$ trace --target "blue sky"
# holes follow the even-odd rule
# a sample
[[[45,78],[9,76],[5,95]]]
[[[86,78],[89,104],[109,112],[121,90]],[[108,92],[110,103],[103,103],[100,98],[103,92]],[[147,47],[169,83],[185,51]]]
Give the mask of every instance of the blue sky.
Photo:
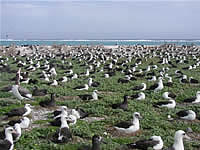
[[[97,0],[80,0],[82,1],[73,0],[0,0],[0,32],[1,38],[5,38],[7,33],[11,39],[90,39],[200,39],[200,0],[139,0]]]

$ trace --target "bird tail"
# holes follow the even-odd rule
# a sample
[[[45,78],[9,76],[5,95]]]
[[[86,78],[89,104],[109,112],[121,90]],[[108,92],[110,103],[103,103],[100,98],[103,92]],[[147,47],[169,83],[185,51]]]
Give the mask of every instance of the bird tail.
[[[153,107],[158,108],[159,108],[159,106],[155,104],[153,104]]]

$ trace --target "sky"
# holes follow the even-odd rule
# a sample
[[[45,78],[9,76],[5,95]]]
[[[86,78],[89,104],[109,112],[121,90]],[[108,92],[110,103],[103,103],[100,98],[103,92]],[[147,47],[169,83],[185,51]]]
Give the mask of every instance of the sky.
[[[78,0],[4,0],[0,0],[0,38],[5,39],[7,34],[9,39],[17,39],[21,40],[26,39],[63,39],[70,40],[93,39],[200,39],[200,0]]]

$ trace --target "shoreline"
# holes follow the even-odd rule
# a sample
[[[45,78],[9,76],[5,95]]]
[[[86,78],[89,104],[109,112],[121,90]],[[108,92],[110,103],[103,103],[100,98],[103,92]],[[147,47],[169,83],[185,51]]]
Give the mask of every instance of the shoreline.
[[[200,46],[200,40],[13,40],[9,39],[7,40],[0,40],[0,46],[5,46],[16,45],[20,46],[25,45],[31,46],[29,45],[39,45],[44,46],[59,45],[78,46],[82,45],[83,46],[91,45],[94,46],[98,46],[102,45],[107,46],[120,45],[120,46],[139,45],[148,45],[155,46],[167,44],[175,44],[179,46],[186,45],[196,45]]]
[[[17,45],[5,46],[1,46],[0,44],[0,55],[3,56],[13,55],[17,55],[17,54],[19,51],[21,55],[30,55],[37,51],[39,51],[44,54],[47,53],[51,52],[56,54],[59,53],[68,53],[71,51],[75,51],[81,48],[84,50],[88,50],[95,49],[93,50],[103,49],[106,51],[114,50],[119,51],[123,50],[124,49],[128,49],[131,51],[133,51],[138,48],[142,51],[151,50],[149,49],[157,50],[173,46],[176,49],[181,49],[182,47],[182,45],[170,44],[165,44],[167,45],[162,44],[160,45],[80,45],[76,46],[64,45],[33,45],[21,46]],[[189,47],[194,47],[199,49],[200,47],[200,45],[195,45],[193,46],[186,46]]]

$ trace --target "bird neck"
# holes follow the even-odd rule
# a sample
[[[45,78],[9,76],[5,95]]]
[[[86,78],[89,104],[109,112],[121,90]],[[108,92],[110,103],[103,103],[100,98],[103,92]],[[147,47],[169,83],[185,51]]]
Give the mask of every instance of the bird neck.
[[[98,96],[96,92],[93,92],[92,96],[94,100],[98,100]]]
[[[68,116],[68,112],[64,110],[62,110],[61,115]]]
[[[143,88],[140,90],[145,90],[146,88],[146,84],[143,84]]]
[[[95,141],[92,145],[92,149],[90,150],[100,150],[100,144],[99,143],[95,143]]]
[[[20,72],[16,74],[16,82],[15,80],[16,85],[20,85],[20,75],[21,77],[20,73]]]
[[[163,83],[161,79],[158,84],[159,87],[163,87]]]
[[[133,123],[134,125],[138,125],[139,127],[139,119],[135,117],[133,119]]]
[[[89,80],[88,85],[91,86],[92,84],[92,80]]]
[[[184,150],[183,139],[181,138],[175,138],[173,146],[174,149],[175,147],[175,150]]]
[[[11,133],[7,132],[5,134],[6,138],[5,139],[11,142],[12,145],[13,143],[13,138]]]
[[[66,117],[62,117],[61,115],[61,128],[67,127],[68,129],[69,127],[65,118]]]
[[[127,102],[127,97],[124,97],[124,99],[123,104],[127,104],[128,100]]]
[[[51,94],[51,102],[55,102],[54,95],[55,94]]]

